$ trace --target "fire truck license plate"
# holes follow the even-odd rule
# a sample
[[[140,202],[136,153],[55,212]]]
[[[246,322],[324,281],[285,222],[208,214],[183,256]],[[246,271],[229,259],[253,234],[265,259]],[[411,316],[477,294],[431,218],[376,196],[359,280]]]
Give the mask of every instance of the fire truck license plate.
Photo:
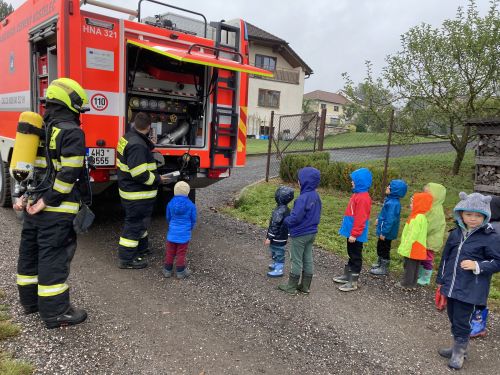
[[[111,148],[87,148],[87,156],[92,156],[94,160],[94,166],[115,166],[115,149]]]

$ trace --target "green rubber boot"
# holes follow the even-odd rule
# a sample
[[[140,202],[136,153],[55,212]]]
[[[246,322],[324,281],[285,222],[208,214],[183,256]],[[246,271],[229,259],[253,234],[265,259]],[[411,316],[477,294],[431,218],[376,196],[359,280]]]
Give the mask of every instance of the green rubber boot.
[[[300,277],[301,276],[290,273],[289,276],[289,280],[287,284],[282,284],[278,286],[278,289],[290,294],[294,295],[298,292],[297,290],[299,282]]]
[[[306,273],[302,273],[302,280],[297,289],[298,291],[305,294],[309,294],[310,292],[310,287],[312,280],[313,275],[311,274]]]

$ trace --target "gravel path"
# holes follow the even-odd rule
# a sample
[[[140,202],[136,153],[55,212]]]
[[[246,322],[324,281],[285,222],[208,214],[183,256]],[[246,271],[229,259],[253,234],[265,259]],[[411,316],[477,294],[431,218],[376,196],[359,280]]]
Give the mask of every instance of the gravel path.
[[[282,280],[270,280],[265,275],[268,259],[262,245],[264,234],[262,229],[221,215],[216,208],[231,200],[235,192],[261,176],[262,158],[250,158],[247,168],[236,170],[230,179],[198,192],[199,220],[188,255],[193,277],[183,281],[163,279],[160,272],[166,226],[162,216],[155,217],[150,229],[154,251],[149,269],[136,271],[120,270],[116,267],[116,250],[121,224],[116,202],[102,201],[94,205],[98,218],[91,232],[80,237],[70,279],[73,301],[89,311],[89,320],[80,326],[57,330],[46,330],[35,316],[23,316],[17,304],[17,293],[14,281],[20,226],[11,210],[0,210],[0,244],[0,287],[6,291],[16,320],[24,329],[19,338],[1,344],[17,356],[34,362],[38,374],[352,374],[449,374],[445,361],[437,356],[436,348],[449,342],[449,330],[446,316],[432,308],[432,290],[420,289],[412,294],[393,288],[395,280],[375,278],[363,273],[359,292],[344,294],[338,291],[330,278],[342,269],[343,262],[337,257],[320,249],[315,252],[315,275],[310,296],[288,296],[274,288]],[[463,373],[494,374],[500,369],[498,322],[493,318],[488,338],[474,341]]]

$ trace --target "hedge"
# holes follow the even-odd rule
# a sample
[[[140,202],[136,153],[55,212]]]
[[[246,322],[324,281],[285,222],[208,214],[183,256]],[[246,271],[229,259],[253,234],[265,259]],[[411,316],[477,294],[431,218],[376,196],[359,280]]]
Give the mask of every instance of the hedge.
[[[350,174],[357,169],[363,167],[362,163],[329,162],[330,153],[326,152],[315,152],[317,153],[299,154],[288,154],[282,160],[280,166],[280,176],[283,181],[292,182],[296,182],[298,178],[297,174],[299,169],[308,166],[316,168],[321,172],[320,187],[327,187],[346,192],[351,192],[352,188]],[[383,168],[377,167],[369,167],[373,177],[372,187],[370,191],[373,195],[381,193],[385,186],[382,186],[383,180]],[[393,170],[389,168],[387,174],[387,182],[399,175]]]

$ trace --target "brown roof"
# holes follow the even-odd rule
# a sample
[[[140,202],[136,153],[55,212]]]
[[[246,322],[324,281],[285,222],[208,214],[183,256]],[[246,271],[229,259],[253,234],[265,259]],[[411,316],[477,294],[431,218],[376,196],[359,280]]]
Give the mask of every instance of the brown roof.
[[[318,90],[316,90],[309,93],[304,94],[304,98],[307,99],[316,100],[343,105],[347,104],[348,100],[343,96],[339,94],[324,91]]]
[[[249,40],[260,42],[271,45],[276,51],[282,54],[285,59],[289,62],[291,66],[295,68],[301,66],[306,74],[307,75],[313,74],[313,71],[307,64],[289,45],[286,41],[276,36],[265,31],[250,23],[245,21],[247,26],[247,32]]]

